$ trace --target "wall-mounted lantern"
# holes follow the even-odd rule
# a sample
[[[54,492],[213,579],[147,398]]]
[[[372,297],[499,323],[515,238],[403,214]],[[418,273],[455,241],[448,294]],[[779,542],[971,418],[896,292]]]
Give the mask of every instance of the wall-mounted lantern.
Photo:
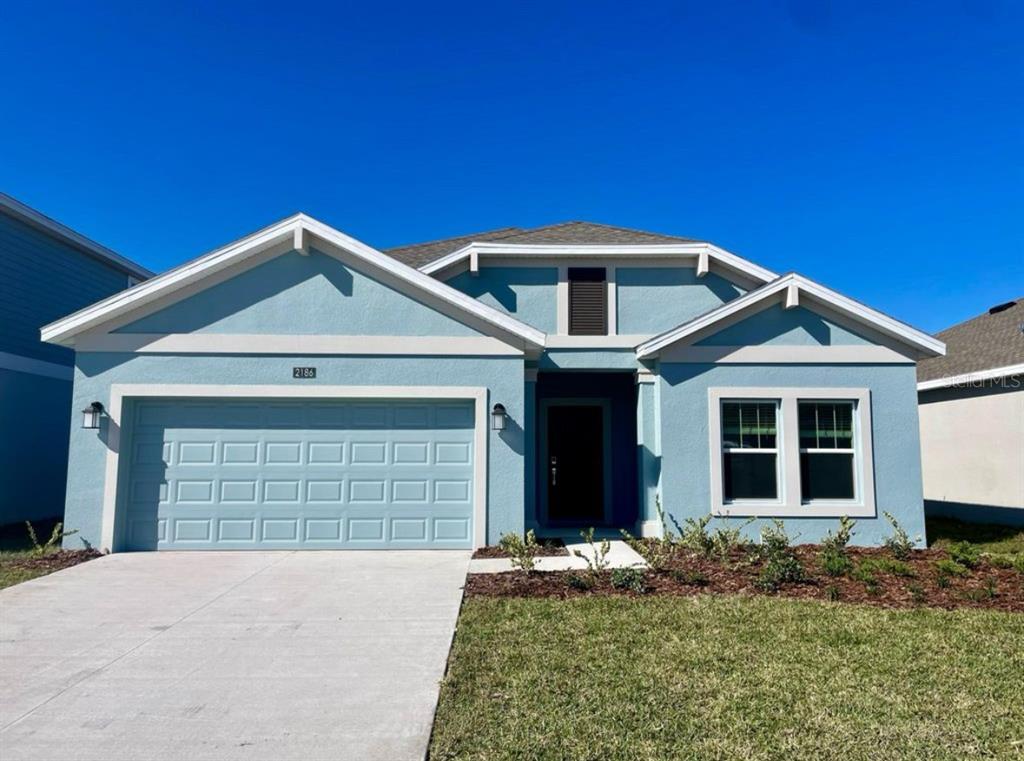
[[[494,406],[491,412],[491,428],[495,431],[502,431],[506,429],[508,416],[505,406],[497,402]]]
[[[98,429],[100,426],[100,419],[103,413],[104,409],[103,405],[99,401],[94,401],[89,406],[82,410],[83,418],[82,428],[87,429]]]

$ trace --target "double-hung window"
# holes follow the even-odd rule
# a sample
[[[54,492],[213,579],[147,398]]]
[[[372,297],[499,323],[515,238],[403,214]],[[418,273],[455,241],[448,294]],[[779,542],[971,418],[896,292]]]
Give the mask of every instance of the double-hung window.
[[[875,512],[871,446],[870,395],[867,389],[790,388],[713,388],[709,390],[712,512],[719,515],[754,516],[873,516]]]
[[[730,501],[740,499],[775,500],[778,496],[777,401],[745,401],[739,400],[722,402],[722,438],[723,486],[725,499]]]

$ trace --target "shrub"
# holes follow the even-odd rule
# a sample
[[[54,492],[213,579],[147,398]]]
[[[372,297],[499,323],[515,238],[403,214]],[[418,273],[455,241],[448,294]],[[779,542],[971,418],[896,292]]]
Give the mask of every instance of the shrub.
[[[732,555],[733,551],[749,547],[749,542],[743,538],[742,530],[754,520],[751,519],[737,527],[733,527],[727,523],[717,528],[711,536],[711,552],[717,554],[721,559],[726,560]]]
[[[593,578],[589,576],[585,576],[574,573],[570,573],[567,577],[567,583],[570,588],[582,591],[588,591],[592,589],[595,583]]]
[[[949,559],[942,559],[934,563],[939,576],[951,577],[955,576],[962,577],[969,575],[969,569],[956,561]]]
[[[997,553],[987,555],[988,561],[995,567],[1003,569],[1010,569],[1014,567],[1014,562],[1015,558],[1014,555]]]
[[[981,554],[979,549],[974,545],[966,541],[960,541],[948,546],[947,550],[952,560],[968,568],[975,568],[979,563]]]
[[[857,522],[843,515],[839,521],[839,529],[834,533],[830,530],[821,543],[823,549],[833,551],[840,554],[845,554],[845,550],[853,534],[853,529]]]
[[[904,561],[884,557],[866,558],[861,562],[860,566],[864,571],[874,573],[888,573],[896,576],[907,577],[914,577],[916,574],[912,566]]]
[[[620,533],[627,544],[642,557],[650,568],[658,573],[665,570],[675,554],[675,539],[667,524],[659,495],[656,499],[656,507],[662,530],[661,537],[644,540],[638,539],[624,529],[620,529]]]
[[[837,549],[830,547],[825,547],[820,554],[820,559],[823,571],[830,576],[836,577],[848,574],[853,568],[853,563],[845,553]]]
[[[1014,567],[1019,573],[1024,574],[1024,552],[1016,555],[1013,562]]]
[[[826,599],[830,601],[836,601],[840,599],[840,590],[835,584],[831,584],[825,587],[824,591]]]
[[[790,539],[781,520],[775,519],[771,524],[762,528],[760,553],[764,563],[755,585],[766,591],[776,591],[784,583],[798,583],[806,580],[806,574],[802,565],[790,547]]]
[[[763,556],[770,557],[789,552],[791,541],[785,529],[784,524],[780,519],[773,519],[770,524],[763,527],[761,531],[761,552]]]
[[[696,586],[703,586],[707,584],[708,580],[707,576],[698,570],[678,569],[672,571],[671,575],[674,580],[685,585]]]
[[[911,594],[911,598],[915,604],[920,605],[924,603],[926,599],[925,593],[923,587],[919,584],[911,584],[908,588]]]
[[[896,558],[902,560],[909,558],[914,545],[906,532],[899,524],[891,513],[884,511],[883,514],[892,527],[893,531],[893,535],[887,538],[884,542],[884,546],[889,549]]]
[[[645,573],[641,569],[635,568],[617,568],[611,571],[610,582],[614,588],[633,592],[637,594],[644,594],[647,590],[647,586]]]
[[[997,580],[993,577],[986,577],[984,589],[986,596],[990,599],[997,597]]]
[[[878,594],[880,590],[880,584],[877,575],[877,567],[863,562],[856,567],[851,575],[854,580],[864,584],[867,592],[872,595]]]
[[[937,586],[943,589],[947,588],[951,586],[951,577],[947,574],[940,571],[937,576],[936,581]]]
[[[591,527],[588,529],[579,533],[586,543],[590,545],[591,552],[589,555],[579,550],[573,550],[573,554],[577,557],[582,559],[586,562],[591,575],[596,576],[607,569],[610,561],[607,558],[610,548],[610,542],[606,539],[601,540],[599,544],[594,541],[595,528]]]
[[[37,555],[42,555],[58,549],[61,542],[64,538],[78,533],[78,529],[74,529],[67,532],[63,531],[63,522],[56,523],[49,538],[44,545],[39,543],[37,535],[30,521],[25,521],[29,538],[33,546],[33,550]]]
[[[680,544],[693,551],[705,555],[710,554],[714,546],[712,538],[708,532],[707,527],[713,516],[707,515],[698,519],[687,518],[683,526],[679,527],[680,533]]]
[[[516,533],[507,533],[500,538],[499,545],[510,557],[510,561],[513,567],[529,573],[535,571],[536,561],[536,553],[538,546],[533,529],[526,532],[525,539]]]

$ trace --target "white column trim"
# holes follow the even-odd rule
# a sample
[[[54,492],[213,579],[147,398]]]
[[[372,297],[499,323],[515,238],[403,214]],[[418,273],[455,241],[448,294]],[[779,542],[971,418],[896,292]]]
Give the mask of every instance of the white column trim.
[[[309,386],[275,385],[187,384],[112,384],[107,406],[108,431],[102,511],[101,548],[113,552],[115,537],[120,444],[125,399],[140,398],[184,398],[199,397],[222,398],[269,398],[292,399],[329,398],[341,399],[382,398],[465,399],[474,401],[474,525],[473,548],[486,545],[489,439],[488,389],[483,387],[433,386],[351,386],[329,385]]]

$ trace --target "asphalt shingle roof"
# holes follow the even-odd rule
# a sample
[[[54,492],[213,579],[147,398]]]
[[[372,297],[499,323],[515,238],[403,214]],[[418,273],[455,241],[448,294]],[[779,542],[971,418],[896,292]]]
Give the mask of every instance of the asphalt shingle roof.
[[[696,242],[695,239],[673,236],[590,222],[571,221],[529,229],[510,227],[440,240],[385,249],[385,253],[411,266],[420,267],[455,251],[472,242],[500,242],[514,244],[589,244],[593,245],[610,244],[657,244],[685,242]]]
[[[919,382],[927,381],[1024,363],[1024,298],[1018,298],[1010,307],[981,315],[937,333],[936,337],[946,343],[947,351],[945,356],[926,359],[919,362],[917,368]]]

